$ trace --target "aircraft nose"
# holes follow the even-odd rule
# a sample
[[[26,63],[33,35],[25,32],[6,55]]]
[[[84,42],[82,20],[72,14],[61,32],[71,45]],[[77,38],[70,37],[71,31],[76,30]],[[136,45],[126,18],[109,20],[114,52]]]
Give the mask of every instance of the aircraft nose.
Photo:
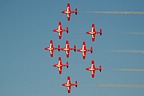
[[[62,86],[65,86],[65,84],[62,84]]]
[[[89,68],[86,68],[87,71]]]
[[[47,48],[44,48],[44,50],[47,50]]]
[[[55,29],[52,31],[55,32]]]
[[[64,11],[61,11],[61,13],[64,13]]]
[[[54,64],[53,67],[56,67],[56,64]]]

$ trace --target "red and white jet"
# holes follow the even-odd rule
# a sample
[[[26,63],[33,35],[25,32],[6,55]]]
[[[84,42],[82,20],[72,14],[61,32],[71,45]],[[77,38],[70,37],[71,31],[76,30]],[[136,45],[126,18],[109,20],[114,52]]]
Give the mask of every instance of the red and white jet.
[[[68,62],[65,63],[67,64],[62,64],[62,60],[60,56],[58,59],[58,63],[53,65],[53,66],[58,68],[59,72],[59,74],[62,74],[62,67],[66,66],[68,69]]]
[[[68,87],[67,88],[68,93],[72,92],[71,91],[71,87],[73,86],[77,87],[78,83],[76,80],[74,85],[73,83],[72,85],[71,80],[69,75],[67,78],[67,82],[62,84],[62,86]]]
[[[74,48],[70,48],[68,40],[66,40],[66,44],[64,48],[62,48],[60,49],[66,52],[66,57],[69,58],[70,50],[74,50],[76,53],[76,45],[74,45]]]
[[[67,4],[67,9],[66,10],[62,10],[62,14],[63,13],[67,15],[67,20],[70,21],[71,14],[74,13],[77,15],[78,9],[76,8],[75,10],[71,10],[70,5],[70,3]]]
[[[92,37],[92,41],[94,42],[97,34],[103,35],[102,34],[102,29],[100,29],[100,32],[97,32],[95,28],[95,26],[96,25],[92,24],[92,29],[90,31],[86,32],[86,34],[90,34]]]
[[[66,27],[65,31],[62,27],[62,23],[60,22],[58,22],[58,28],[54,29],[53,32],[57,32],[60,40],[62,37],[62,32],[67,32],[68,34],[68,27]]]
[[[100,64],[99,68],[96,68],[95,65],[94,60],[91,61],[91,65],[88,69],[87,67],[86,70],[91,71],[92,78],[94,78],[95,74],[95,71],[98,70],[101,72],[102,70],[102,66]]]
[[[44,50],[49,50],[51,58],[52,56],[53,58],[54,50],[56,50],[60,51],[60,46],[57,47],[59,48],[55,48],[53,44],[53,42],[54,41],[50,40],[50,44],[49,47],[44,48]]]
[[[83,42],[82,48],[77,50],[78,52],[82,52],[83,59],[87,58],[86,57],[86,52],[91,52],[92,54],[93,48],[91,46],[89,50],[86,48],[86,44],[87,43]]]

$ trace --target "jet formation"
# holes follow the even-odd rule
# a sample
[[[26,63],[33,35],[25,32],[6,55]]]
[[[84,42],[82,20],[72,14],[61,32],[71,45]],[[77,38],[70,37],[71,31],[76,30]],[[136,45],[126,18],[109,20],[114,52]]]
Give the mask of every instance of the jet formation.
[[[67,82],[62,84],[62,86],[68,87],[67,88],[68,93],[72,92],[71,91],[71,87],[73,86],[77,87],[78,85],[78,81],[75,81],[75,83],[71,83],[71,80],[69,75],[67,78]]]
[[[77,51],[82,53],[82,56],[84,60],[86,57],[86,52],[88,52],[92,53],[93,52],[93,48],[91,46],[90,49],[87,49],[86,47],[86,43],[84,42],[83,41],[82,48],[78,49]]]
[[[102,34],[102,29],[100,29],[100,32],[97,32],[95,28],[95,26],[96,25],[92,24],[92,29],[90,31],[86,32],[86,34],[90,34],[93,42],[94,42],[97,34],[103,35]]]
[[[54,50],[56,50],[61,51],[59,50],[65,51],[67,59],[68,57],[69,59],[70,51],[70,50],[74,50],[72,51],[77,52],[75,51],[83,53],[82,54],[82,58],[85,59],[86,59],[86,52],[88,52],[92,53],[93,52],[93,48],[91,46],[90,49],[87,49],[86,44],[86,42],[83,42],[82,44],[82,48],[78,49],[76,49],[76,45],[75,44],[73,48],[70,47],[69,42],[67,39],[66,42],[65,47],[62,48],[61,49],[59,44],[57,48],[54,47],[53,42],[54,41],[50,40],[50,44],[49,47],[47,47],[44,49],[50,51],[50,55],[52,58],[54,54]]]
[[[49,47],[44,48],[44,49],[49,51],[50,52],[50,56],[53,57],[54,53],[54,50],[56,50],[60,51],[59,45],[58,48],[55,48],[52,40],[50,40],[50,42]]]
[[[67,9],[66,10],[62,10],[62,13],[67,15],[67,20],[70,21],[71,15],[73,13],[75,13],[77,16],[78,10],[76,7],[75,10],[71,10],[70,3],[67,4]]]
[[[63,64],[62,61],[61,57],[58,58],[58,63],[57,64],[53,64],[53,66],[58,68],[59,72],[59,74],[62,74],[62,67],[66,66],[68,69],[68,62],[65,63],[67,64]]]
[[[94,60],[91,61],[91,66],[85,69],[92,72],[91,73],[92,78],[94,78],[95,74],[95,71],[99,70],[101,73],[102,69],[102,66],[100,64],[99,68],[96,68],[95,65]]]
[[[57,32],[60,40],[62,37],[62,32],[67,32],[68,34],[68,27],[66,27],[65,31],[62,27],[62,23],[60,22],[58,22],[58,28],[54,29],[53,32]]]
[[[69,44],[69,42],[70,41],[66,40],[66,44],[65,47],[61,48],[62,51],[65,51],[67,59],[68,57],[69,59],[70,50],[74,50],[75,53],[76,51],[76,45],[74,45],[74,48],[71,48]]]
[[[85,59],[86,59],[86,53],[88,52],[93,53],[93,47],[89,47],[91,48],[87,49],[86,43],[84,40],[82,43],[82,48],[77,49],[76,45],[73,45],[73,47],[70,47],[69,40],[66,40],[65,42],[65,46],[63,47],[60,46],[60,44],[56,47],[54,47],[54,45],[53,40],[50,40],[50,43],[48,47],[44,48],[44,50],[49,51],[51,59],[53,57],[54,59],[54,51],[56,50],[61,51],[65,51],[66,57],[67,58],[71,57],[70,56],[70,51],[73,50],[75,52],[81,52],[82,54],[82,60]],[[67,67],[67,68],[69,67],[69,63],[68,62],[64,63],[62,63],[62,59],[59,55],[57,63],[58,62],[59,63],[53,64],[53,68],[54,67],[58,68],[58,73],[61,74],[62,74],[63,67]],[[95,67],[95,62],[93,59],[91,62],[91,66],[85,69],[86,70],[91,72],[91,78],[94,78],[95,77],[95,73],[98,69],[101,73],[102,70],[102,66],[100,65],[99,67]],[[67,27],[64,29],[63,30],[62,23],[63,22],[58,22],[58,28],[53,29],[53,32],[57,32],[58,34],[58,38],[59,40],[62,39],[62,33],[64,32],[68,33],[69,32],[69,28]],[[102,29],[101,27],[99,32],[96,31],[95,24],[92,23],[92,27],[90,31],[89,31],[85,33],[91,35],[91,39],[93,43],[94,42],[96,38],[97,33],[98,34],[102,35]],[[67,15],[67,20],[70,21],[71,15],[72,13],[73,15],[73,13],[77,15],[78,11],[78,10],[76,7],[75,10],[71,10],[70,3],[67,3],[67,7],[66,10],[63,10],[61,11],[62,13]],[[78,81],[75,81],[75,83],[71,83],[71,79],[70,76],[67,76],[67,79],[66,83],[64,83],[61,85],[67,87],[67,92],[70,93],[71,91],[71,87],[73,86],[77,87],[78,85]]]

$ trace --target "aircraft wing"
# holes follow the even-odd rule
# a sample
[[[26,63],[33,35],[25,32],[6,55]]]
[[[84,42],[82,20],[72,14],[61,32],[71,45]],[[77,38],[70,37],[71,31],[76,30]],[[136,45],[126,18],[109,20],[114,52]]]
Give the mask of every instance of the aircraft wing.
[[[54,41],[50,40],[50,47],[53,48],[54,47],[53,42]]]
[[[67,50],[66,52],[66,56],[68,59],[70,52],[70,50]]]
[[[67,89],[68,93],[72,92],[71,91],[71,86],[68,86]]]
[[[70,12],[71,11],[70,4],[69,2],[67,5],[67,12]]]
[[[94,68],[95,68],[95,63],[93,59],[91,62],[91,67]]]
[[[69,75],[67,78],[67,84],[71,84],[71,80]]]
[[[69,12],[67,15],[67,20],[70,21],[71,14]]]
[[[92,32],[93,32],[97,31],[95,30],[95,26],[96,25],[92,24]]]
[[[96,35],[97,34],[93,34],[91,35],[92,37],[92,41],[95,41]]]
[[[92,70],[91,73],[93,79],[95,75],[95,70]]]
[[[60,21],[58,24],[58,29],[61,30],[62,30],[62,25]]]
[[[59,67],[59,74],[62,74],[62,67],[63,66]]]
[[[62,37],[62,32],[59,32],[59,39],[63,38]]]
[[[69,48],[69,43],[67,39],[66,42],[66,48]]]
[[[86,57],[86,52],[85,50],[82,54],[84,60]]]
[[[54,51],[55,50],[50,50],[50,56],[53,57]]]

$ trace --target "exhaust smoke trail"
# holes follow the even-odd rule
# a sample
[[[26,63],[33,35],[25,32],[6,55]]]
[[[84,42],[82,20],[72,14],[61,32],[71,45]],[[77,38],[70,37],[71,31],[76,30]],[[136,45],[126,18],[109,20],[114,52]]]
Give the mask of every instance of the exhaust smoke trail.
[[[116,69],[119,71],[123,71],[136,72],[144,72],[144,69]]]
[[[93,86],[106,87],[121,87],[134,88],[144,88],[144,84],[97,84]]]
[[[131,33],[127,33],[127,34],[132,35],[144,35],[144,32],[135,32]]]
[[[125,12],[119,11],[88,11],[88,13],[103,14],[123,14],[126,15],[133,14],[137,15],[135,14],[139,15],[143,15],[144,13],[144,12],[140,12],[130,11]]]
[[[144,54],[144,50],[108,50],[107,51],[112,52],[116,52],[129,53],[140,53]]]

